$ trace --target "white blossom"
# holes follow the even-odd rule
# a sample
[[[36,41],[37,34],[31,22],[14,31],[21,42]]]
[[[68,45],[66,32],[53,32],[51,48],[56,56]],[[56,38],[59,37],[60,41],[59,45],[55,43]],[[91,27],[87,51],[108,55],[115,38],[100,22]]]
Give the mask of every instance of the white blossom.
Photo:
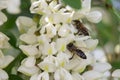
[[[120,78],[120,69],[116,69],[114,72],[113,70],[112,77],[119,78]]]
[[[78,73],[72,73],[73,79],[74,80],[85,80],[83,76]]]
[[[31,76],[38,72],[39,72],[39,68],[35,66],[36,61],[35,57],[27,57],[29,58],[25,58],[22,62],[21,65],[18,69],[18,71],[26,75]]]
[[[108,63],[95,63],[93,66],[93,70],[100,72],[105,72],[111,69],[112,68],[110,64]]]
[[[86,17],[88,21],[92,22],[93,23],[97,23],[101,21],[102,19],[102,15],[100,11],[90,11],[91,9],[91,0],[83,0],[82,3],[82,9],[75,12],[73,16],[74,21],[76,19],[80,19]]]
[[[54,75],[54,79],[57,80],[73,80],[72,76],[68,71],[63,68],[59,68],[61,69],[57,69]]]
[[[83,76],[85,79],[86,80],[96,80],[102,78],[103,74],[99,72],[92,70],[90,71],[88,71],[83,74]]]
[[[7,6],[7,10],[9,13],[16,14],[20,13],[20,4],[21,4],[20,0],[8,0]]]
[[[41,0],[33,2],[30,8],[31,13],[46,14],[50,14],[51,12],[48,7],[48,5],[46,1],[44,0]]]
[[[1,25],[7,21],[7,19],[6,15],[2,12],[1,11],[1,10],[6,9],[8,13],[15,14],[21,13],[20,12],[20,3],[21,5],[20,0],[0,0],[0,25]]]
[[[102,16],[101,12],[97,11],[94,11],[90,12],[90,13],[86,15],[86,17],[88,20],[89,21],[95,23],[97,23],[101,21],[102,20]]]
[[[17,26],[19,31],[22,33],[27,32],[29,28],[36,26],[36,24],[31,18],[23,16],[21,16],[17,18],[16,23]]]
[[[63,24],[58,31],[58,35],[62,37],[64,37],[68,36],[68,35],[70,31],[68,30],[69,26],[70,25],[64,24]]]
[[[112,68],[109,64],[98,64],[97,62],[95,58],[90,52],[95,49],[98,43],[98,39],[94,39],[89,35],[85,35],[77,34],[78,30],[73,23],[73,20],[79,20],[83,24],[82,22],[83,18],[93,23],[98,23],[102,18],[101,19],[102,15],[99,11],[91,11],[91,0],[82,0],[82,7],[80,10],[76,10],[67,5],[66,7],[60,0],[57,1],[55,0],[31,0],[32,5],[31,5],[30,9],[31,13],[37,14],[42,16],[39,23],[37,23],[41,25],[38,28],[36,24],[31,18],[23,17],[19,17],[16,22],[18,27],[19,31],[24,33],[20,35],[20,40],[24,42],[25,43],[21,43],[19,47],[27,57],[27,58],[22,61],[21,65],[18,69],[18,71],[26,75],[30,76],[30,80],[81,80],[93,80],[102,79],[103,76],[105,72],[109,71]],[[87,59],[83,59],[75,53],[77,54],[76,49],[82,50],[82,54],[86,55]],[[69,43],[73,43],[75,47],[76,48],[71,47],[71,52],[67,47]],[[103,68],[105,65],[105,69],[102,69],[98,70],[98,65],[102,66]],[[87,67],[91,67],[91,69],[86,71]],[[36,32],[40,33],[37,35],[34,33]],[[77,53],[81,55],[81,51]],[[31,24],[28,24],[30,20]],[[73,56],[72,60],[70,58]],[[39,54],[39,57],[35,57],[38,56]],[[25,21],[23,20],[26,19]],[[97,65],[96,64],[95,66],[95,62]]]
[[[15,58],[9,55],[4,55],[2,51],[0,49],[0,68],[4,68],[8,66],[14,59]]]
[[[9,39],[6,35],[1,32],[0,33],[0,49],[3,48],[9,48],[9,46],[10,46],[8,42],[9,40]]]
[[[20,40],[28,44],[33,44],[37,42],[37,38],[35,34],[34,34],[24,33],[26,34],[22,34],[20,37]]]
[[[37,65],[41,68],[41,69],[47,72],[55,72],[55,71],[57,67],[56,68],[55,58],[53,56],[49,56],[43,59],[45,60],[41,62]]]
[[[0,80],[8,80],[8,75],[4,70],[0,69]]]
[[[38,55],[38,48],[37,50],[36,46],[30,45],[20,45],[19,47],[24,53],[25,54],[28,56],[34,56]]]
[[[3,23],[7,21],[7,19],[6,15],[2,12],[0,10],[0,25],[4,24]]]

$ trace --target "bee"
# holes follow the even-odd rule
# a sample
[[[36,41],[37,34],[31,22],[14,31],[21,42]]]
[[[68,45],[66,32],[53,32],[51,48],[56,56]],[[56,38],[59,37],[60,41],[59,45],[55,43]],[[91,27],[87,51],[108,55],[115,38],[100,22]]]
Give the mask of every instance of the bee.
[[[79,57],[83,59],[87,59],[87,58],[84,52],[76,47],[71,41],[68,45],[67,43],[67,48],[72,54],[73,52],[72,58],[71,56],[70,61],[74,56],[75,54],[79,56]]]
[[[89,36],[88,29],[78,20],[73,20],[73,26],[74,24],[77,30],[79,31],[76,33],[80,35],[81,33],[86,36]]]

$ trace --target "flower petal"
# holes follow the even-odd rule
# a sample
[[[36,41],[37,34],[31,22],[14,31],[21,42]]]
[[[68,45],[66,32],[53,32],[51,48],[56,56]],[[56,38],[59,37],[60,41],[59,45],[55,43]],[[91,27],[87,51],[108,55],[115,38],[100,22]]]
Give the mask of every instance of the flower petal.
[[[74,80],[85,80],[83,76],[82,76],[78,73],[72,73],[73,79]]]
[[[24,59],[21,63],[23,65],[27,67],[31,67],[35,66],[36,61],[35,57],[31,56],[32,57],[28,57]]]
[[[20,3],[21,5],[20,0],[9,0],[8,4],[7,5],[7,10],[9,13],[16,14],[20,13]]]
[[[120,78],[120,69],[116,69],[114,72],[113,70],[112,77]]]
[[[57,70],[54,75],[54,79],[57,80],[73,80],[72,76],[68,71],[63,68],[61,68]]]
[[[82,0],[82,10],[84,10],[88,12],[90,11],[91,7],[91,0]]]
[[[38,73],[39,69],[39,68],[35,66],[31,67],[27,67],[23,65],[21,65],[18,69],[18,71],[28,76],[31,76],[35,74],[36,73]]]
[[[36,26],[36,24],[31,18],[23,16],[21,16],[17,18],[16,23],[17,26],[19,31],[22,33],[24,33],[28,31],[28,29],[34,26]]]
[[[0,25],[1,25],[7,21],[7,19],[6,15],[2,12],[0,10]]]
[[[95,63],[93,66],[93,70],[100,72],[105,72],[111,69],[112,68],[110,64],[108,63]]]
[[[36,56],[38,53],[38,48],[37,50],[36,46],[28,45],[20,45],[19,48],[23,51],[25,55],[30,56]]]
[[[35,73],[37,74],[32,75],[30,79],[31,80],[37,80],[39,74]]]
[[[91,51],[95,49],[98,43],[98,40],[96,39],[89,39],[85,40],[85,41],[87,48],[91,50]]]
[[[14,59],[15,58],[9,55],[6,55],[8,56],[4,56],[3,58],[0,58],[0,68],[4,68],[8,66]]]
[[[84,76],[85,80],[96,80],[102,77],[104,75],[99,72],[92,70],[90,71],[86,71],[88,72],[83,73],[83,78]]]
[[[46,1],[44,0],[40,0],[38,1],[34,1],[31,6],[30,9],[31,13],[46,14],[50,14],[52,12],[48,9],[48,5]]]
[[[102,16],[101,12],[97,11],[94,11],[90,12],[90,13],[86,15],[86,17],[88,20],[89,21],[95,23],[97,23],[101,21],[102,20]]]
[[[8,80],[8,75],[4,70],[0,69],[0,80]]]
[[[69,28],[68,30],[69,25],[65,24],[63,24],[58,31],[58,35],[62,37],[66,37],[69,33]]]
[[[37,80],[49,80],[49,74],[46,72],[44,72],[39,75],[38,76]]]
[[[33,44],[37,42],[37,38],[36,35],[27,33],[24,34],[23,33],[20,37],[20,40],[28,44]]]
[[[49,72],[55,72],[56,68],[56,65],[53,63],[49,61],[50,62],[46,62],[44,61],[38,64],[38,66],[43,70]]]
[[[0,10],[7,8],[7,6],[8,0],[0,0]]]

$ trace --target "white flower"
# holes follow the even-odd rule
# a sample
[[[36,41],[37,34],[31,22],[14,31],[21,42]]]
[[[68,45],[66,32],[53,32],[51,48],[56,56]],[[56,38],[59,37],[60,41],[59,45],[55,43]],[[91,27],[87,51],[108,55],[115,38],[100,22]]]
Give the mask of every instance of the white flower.
[[[94,11],[90,12],[90,13],[86,15],[87,20],[91,22],[96,23],[100,22],[102,20],[102,16],[101,12],[97,11]]]
[[[83,73],[83,78],[84,76],[85,80],[96,80],[102,78],[103,74],[99,72],[92,70],[91,71],[87,71]]]
[[[55,36],[56,35],[56,31],[57,31],[55,26],[52,25],[54,24],[49,23],[47,24],[41,27],[43,28],[40,30],[41,35],[42,34],[44,34],[46,30],[46,33],[47,37],[51,38]]]
[[[88,39],[86,40],[85,41],[86,47],[91,50],[91,51],[95,49],[98,43],[98,40],[96,39]]]
[[[56,48],[55,42],[51,42],[53,43],[48,44],[50,43],[47,44],[47,43],[44,44],[42,52],[43,55],[52,55],[56,54],[57,51]]]
[[[84,59],[79,60],[81,59],[77,57],[80,57],[78,56],[74,58],[78,58],[79,62],[77,63],[78,62],[74,62],[77,64],[72,70],[73,72],[77,72],[80,73],[84,71],[88,65],[93,64],[95,61],[92,55],[91,54],[86,54],[87,58],[88,59],[82,60]]]
[[[95,63],[93,66],[93,70],[100,72],[105,72],[111,69],[112,68],[110,64],[108,63]]]
[[[48,22],[55,24],[62,23],[70,23],[72,19],[73,15],[74,12],[70,13],[55,13],[48,15]]]
[[[81,10],[79,10],[74,13],[73,20],[77,19],[81,19],[81,18],[85,17],[86,14],[88,14],[91,8],[91,0],[82,0],[82,6]]]
[[[4,68],[8,66],[14,59],[15,58],[9,55],[4,56],[4,55],[0,49],[0,68]]]
[[[51,80],[49,78],[49,74],[47,72],[44,72],[40,73],[38,75],[38,73],[34,75],[29,79],[31,80],[44,80],[42,79],[47,80]]]
[[[62,37],[64,37],[68,36],[69,32],[70,32],[69,29],[69,25],[67,24],[63,24],[58,31],[58,35]]]
[[[5,14],[1,12],[1,10],[6,9],[9,13],[16,14],[20,12],[20,7],[19,9],[20,4],[20,0],[0,0],[0,25],[1,25],[8,20],[7,19],[7,18]]]
[[[25,58],[22,62],[21,65],[18,69],[18,71],[28,76],[30,76],[34,74],[39,72],[39,68],[35,66],[36,61],[35,57],[27,57],[29,58]]]
[[[0,0],[0,10],[7,8],[7,4],[8,0]]]
[[[27,32],[29,28],[36,26],[36,24],[31,18],[23,16],[21,16],[17,18],[16,23],[17,26],[19,31],[22,33],[23,33]]]
[[[84,11],[89,12],[91,8],[91,0],[82,0],[82,10],[86,10]]]
[[[1,69],[7,67],[14,59],[15,58],[9,55],[6,55],[6,56],[3,54],[1,50],[0,51],[0,80],[8,80],[8,74],[3,70]]]
[[[54,0],[50,2],[48,7],[49,7],[52,12],[56,12],[58,10],[55,10],[55,6],[57,5],[57,1]]]
[[[26,32],[20,36],[20,40],[28,44],[26,45],[21,45],[19,46],[22,51],[28,56],[30,57],[34,57],[35,58],[30,58],[26,60],[24,60],[18,70],[20,72],[29,76],[31,76],[30,80],[79,80],[93,80],[104,79],[102,78],[104,74],[104,73],[108,71],[110,68],[109,64],[108,66],[104,69],[99,69],[103,71],[97,71],[98,67],[94,66],[92,66],[95,62],[96,63],[95,59],[91,53],[90,55],[90,51],[91,51],[95,48],[98,43],[98,39],[92,39],[91,36],[79,35],[77,33],[77,28],[73,25],[72,21],[74,20],[78,20],[79,19],[82,23],[82,18],[87,18],[89,22],[90,21],[94,23],[96,23],[100,21],[102,16],[98,11],[91,11],[91,0],[82,0],[82,7],[81,9],[77,11],[69,6],[66,6],[58,0],[59,1],[53,0],[41,0],[35,1],[37,0],[32,0],[33,2],[30,9],[31,13],[36,13],[42,15],[42,16],[39,23],[41,25],[37,28],[36,26],[32,26],[25,28],[22,29]],[[75,55],[71,60],[69,59],[73,56],[75,48],[74,50],[73,48],[73,52],[69,51],[66,47],[70,42],[73,42],[76,47],[74,47],[83,51],[83,52],[87,57],[87,59],[84,59],[80,58],[76,53]],[[40,60],[38,64],[36,63],[35,59],[38,54],[42,54],[37,58],[40,59]],[[93,70],[87,71],[85,71],[87,66],[91,66]],[[35,63],[39,68],[39,73],[36,68]],[[34,67],[35,67],[36,71],[37,72],[32,72]],[[35,35],[36,31],[40,33],[39,35]],[[103,67],[105,65],[99,65]],[[78,73],[82,73],[82,75],[80,74]]]
[[[41,35],[37,37],[37,40],[39,44],[43,46],[43,45],[48,44],[49,44],[50,40],[47,36],[46,34],[41,34]]]
[[[51,12],[48,7],[48,5],[46,1],[44,0],[41,0],[33,2],[30,8],[31,13],[46,14],[50,14]]]
[[[23,51],[25,55],[30,56],[37,56],[39,54],[38,51],[37,47],[34,45],[35,46],[31,45],[20,45],[19,48]]]
[[[81,19],[85,17],[87,18],[87,20],[93,23],[97,23],[101,21],[102,20],[102,16],[101,12],[97,11],[90,11],[91,7],[91,0],[83,0],[82,3],[82,9],[77,11],[77,12],[74,13],[73,17],[74,21],[76,19]]]
[[[57,39],[56,44],[57,50],[60,51],[65,51],[66,49],[67,42],[66,44],[67,41],[63,38],[59,38],[61,39]]]
[[[47,72],[55,72],[57,67],[56,68],[55,57],[51,56],[49,56],[43,59],[45,60],[41,62],[37,65],[41,68],[41,69]]]
[[[37,80],[38,74],[38,73],[35,74],[30,77],[30,80]]]
[[[72,76],[67,70],[63,68],[59,68],[59,70],[58,68],[54,74],[54,79],[57,80],[73,80]]]
[[[39,75],[38,76],[37,80],[49,80],[49,74],[46,72],[44,72]]]
[[[61,67],[65,67],[66,64],[70,62],[69,61],[70,56],[65,53],[61,52],[59,53],[58,54],[56,58],[56,66]]]
[[[83,76],[78,73],[72,73],[73,79],[74,80],[85,80]]]
[[[6,15],[2,12],[0,10],[0,25],[1,25],[7,21],[7,19]]]
[[[3,9],[5,9],[6,7],[6,9],[9,13],[16,14],[20,12],[20,3],[21,5],[20,0],[1,0],[0,3],[0,10]]]
[[[119,78],[120,78],[120,69],[116,69],[114,72],[113,70],[112,77]]]
[[[0,80],[8,80],[9,76],[8,78],[8,75],[4,70],[0,69]]]
[[[37,38],[35,34],[28,33],[24,33],[26,34],[22,34],[20,37],[20,40],[28,44],[35,44],[37,42]]]
[[[104,50],[101,48],[96,48],[92,53],[94,57],[97,62],[107,62],[107,60]]]
[[[7,6],[7,10],[9,13],[16,14],[20,13],[20,3],[21,5],[20,0],[8,0]]]
[[[47,28],[46,29],[46,33],[47,31],[46,35],[50,38],[54,37],[56,35],[56,31],[57,31],[55,26],[54,26],[50,23],[49,23],[43,27]]]
[[[8,42],[9,38],[4,34],[1,32],[0,33],[0,48],[8,48],[10,46]]]

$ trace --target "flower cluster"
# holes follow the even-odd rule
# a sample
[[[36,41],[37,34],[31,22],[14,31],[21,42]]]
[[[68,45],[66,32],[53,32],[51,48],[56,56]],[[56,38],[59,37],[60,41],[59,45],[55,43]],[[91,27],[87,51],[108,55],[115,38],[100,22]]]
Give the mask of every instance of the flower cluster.
[[[4,34],[1,32],[0,33],[0,80],[8,80],[9,76],[8,78],[8,75],[3,69],[9,65],[14,59],[15,58],[9,55],[4,55],[2,51],[4,49],[9,47],[10,46],[8,42],[9,38]]]
[[[109,73],[110,68],[111,70],[111,66],[110,64],[106,62],[102,63],[103,62],[97,62],[93,56],[90,52],[95,48],[98,43],[98,39],[92,39],[90,35],[89,36],[89,32],[84,25],[86,23],[83,23],[83,19],[87,19],[89,21],[93,23],[98,23],[102,18],[102,14],[98,11],[91,11],[91,0],[81,0],[82,2],[82,7],[80,10],[76,10],[64,4],[59,0],[40,0],[36,1],[33,1],[31,6],[30,9],[31,13],[39,15],[43,15],[42,16],[39,21],[38,25],[33,19],[23,16],[18,17],[16,23],[20,32],[22,33],[19,38],[21,41],[19,48],[23,51],[24,54],[28,56],[28,57],[24,59],[21,63],[20,68],[19,66],[18,71],[28,76],[30,76],[30,80],[102,80],[106,80],[108,77],[107,73]],[[70,51],[67,47],[69,43],[72,43],[75,47],[73,50],[71,46],[70,48],[71,50]],[[82,59],[82,54],[86,55],[86,59]],[[75,21],[79,22],[75,24]],[[78,27],[82,27],[81,26],[83,27],[79,29]],[[85,34],[87,31],[87,35]],[[80,26],[77,25],[80,24]],[[80,51],[82,52],[77,52]],[[75,54],[74,56],[72,55]]]
[[[20,12],[20,7],[19,9],[20,4],[20,0],[0,0],[0,25],[1,25],[5,22],[7,21],[7,17],[6,16],[2,11],[4,9],[8,10],[6,11],[12,14],[16,14]]]

